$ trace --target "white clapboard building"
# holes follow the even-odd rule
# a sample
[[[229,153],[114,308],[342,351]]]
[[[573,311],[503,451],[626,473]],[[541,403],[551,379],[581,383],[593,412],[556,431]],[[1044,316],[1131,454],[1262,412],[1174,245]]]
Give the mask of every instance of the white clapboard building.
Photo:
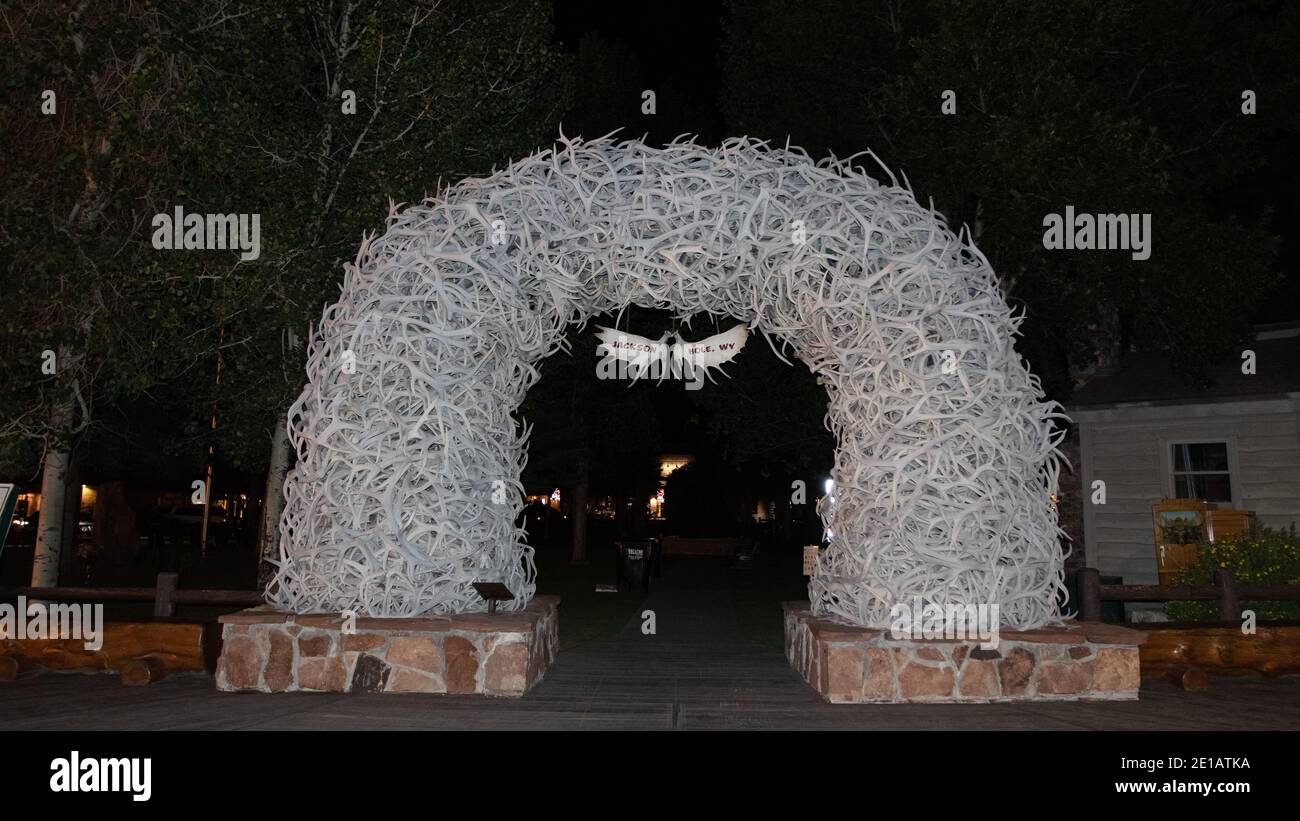
[[[1207,367],[1208,384],[1189,384],[1175,375],[1161,355],[1131,354],[1109,373],[1095,377],[1077,390],[1067,410],[1078,426],[1081,466],[1075,466],[1081,483],[1086,564],[1106,576],[1122,576],[1124,584],[1153,584],[1158,581],[1151,506],[1164,498],[1199,498],[1225,508],[1254,511],[1261,524],[1284,527],[1295,521],[1300,528],[1300,322],[1258,327],[1240,354]],[[1105,504],[1092,502],[1096,481],[1104,482]],[[1253,351],[1254,374],[1242,372],[1250,358],[1245,351]]]

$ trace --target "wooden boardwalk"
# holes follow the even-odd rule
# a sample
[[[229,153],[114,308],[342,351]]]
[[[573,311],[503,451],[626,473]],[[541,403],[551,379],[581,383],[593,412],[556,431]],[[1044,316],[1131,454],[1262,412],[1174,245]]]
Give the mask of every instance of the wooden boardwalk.
[[[175,676],[149,687],[126,687],[108,675],[43,674],[0,685],[0,728],[7,729],[556,729],[628,730],[713,729],[1050,729],[1171,730],[1300,729],[1300,677],[1276,679],[1214,679],[1210,690],[1185,693],[1162,681],[1144,681],[1139,702],[969,705],[827,705],[791,670],[780,652],[739,639],[726,574],[701,564],[701,573],[678,573],[645,601],[656,617],[656,635],[642,635],[640,618],[633,619],[617,638],[562,653],[544,681],[522,700],[492,700],[469,696],[294,694],[219,694],[208,675]]]

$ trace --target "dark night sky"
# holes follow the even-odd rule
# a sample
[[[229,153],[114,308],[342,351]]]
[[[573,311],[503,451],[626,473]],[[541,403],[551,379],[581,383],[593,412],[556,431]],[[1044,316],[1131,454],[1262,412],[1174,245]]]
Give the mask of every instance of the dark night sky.
[[[698,134],[703,142],[716,143],[730,135],[720,107],[721,84],[719,62],[724,9],[721,0],[702,0],[690,3],[658,3],[651,7],[582,0],[556,0],[555,9],[556,34],[564,51],[575,53],[583,36],[594,33],[608,42],[626,46],[637,58],[647,86],[658,93],[659,117],[630,116],[631,122],[612,122],[618,118],[611,115],[609,127],[623,126],[622,134],[631,138],[648,134],[651,142],[668,140],[686,131]],[[1221,192],[1220,205],[1248,220],[1264,209],[1272,209],[1272,228],[1283,240],[1278,263],[1287,280],[1263,303],[1255,321],[1265,323],[1300,319],[1300,171],[1300,134],[1281,134],[1276,138],[1267,167]],[[1225,272],[1225,284],[1230,284],[1230,273]]]
[[[657,3],[651,8],[589,1],[565,2],[557,2],[555,20],[557,35],[564,51],[574,52],[583,36],[592,32],[608,42],[624,45],[632,51],[645,74],[646,87],[657,91],[660,117],[699,134],[703,140],[714,142],[726,136],[719,106],[720,83],[718,58],[723,10],[721,0],[708,0],[687,4]],[[659,135],[655,120],[647,118],[639,122],[623,123],[627,136],[638,136],[647,129],[655,139],[669,140],[677,134]]]
[[[682,86],[693,88],[701,99],[715,100],[717,88],[717,53],[721,35],[722,3],[718,0],[709,0],[677,5],[678,13],[665,13],[661,9],[674,7],[673,3],[655,4],[654,8],[634,7],[589,0],[556,3],[556,34],[566,50],[574,49],[580,37],[587,32],[597,32],[607,39],[623,41],[633,49],[654,79],[678,80]]]

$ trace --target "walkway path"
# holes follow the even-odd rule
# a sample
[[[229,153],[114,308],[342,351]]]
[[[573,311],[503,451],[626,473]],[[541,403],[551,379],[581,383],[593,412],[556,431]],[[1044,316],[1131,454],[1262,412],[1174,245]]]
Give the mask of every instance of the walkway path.
[[[562,652],[544,681],[522,700],[489,700],[478,697],[418,695],[218,694],[208,676],[175,676],[151,687],[123,687],[111,676],[46,674],[0,685],[0,729],[323,729],[852,729],[1300,729],[1300,679],[1215,679],[1209,690],[1186,693],[1162,681],[1145,681],[1139,702],[963,705],[827,705],[790,669],[779,649],[764,647],[739,638],[728,575],[720,565],[704,563],[670,568],[662,585],[650,594],[643,608],[655,614],[655,635],[644,635],[637,617],[614,639]]]

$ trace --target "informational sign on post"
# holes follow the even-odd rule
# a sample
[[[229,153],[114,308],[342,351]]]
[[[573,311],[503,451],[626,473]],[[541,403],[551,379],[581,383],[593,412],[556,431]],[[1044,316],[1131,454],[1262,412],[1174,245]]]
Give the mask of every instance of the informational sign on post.
[[[815,573],[816,562],[819,554],[820,546],[813,543],[813,545],[806,545],[803,550],[803,575],[807,576],[811,576]]]
[[[14,484],[0,484],[0,555],[2,555],[12,519],[18,494]]]

